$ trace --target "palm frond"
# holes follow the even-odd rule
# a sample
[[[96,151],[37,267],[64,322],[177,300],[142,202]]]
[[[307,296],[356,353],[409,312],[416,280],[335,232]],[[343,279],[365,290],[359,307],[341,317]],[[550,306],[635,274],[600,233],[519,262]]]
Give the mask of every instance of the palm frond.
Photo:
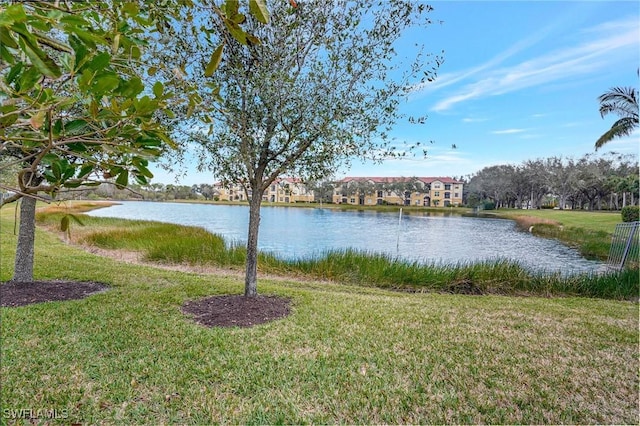
[[[627,136],[631,135],[636,127],[638,127],[639,123],[638,117],[636,113],[636,117],[626,117],[619,120],[614,123],[611,128],[606,132],[596,141],[595,145],[595,149],[597,150],[607,143],[616,138]]]
[[[600,112],[602,117],[610,113],[615,113],[621,117],[630,116],[638,117],[638,90],[633,87],[615,87],[598,97],[600,104]]]

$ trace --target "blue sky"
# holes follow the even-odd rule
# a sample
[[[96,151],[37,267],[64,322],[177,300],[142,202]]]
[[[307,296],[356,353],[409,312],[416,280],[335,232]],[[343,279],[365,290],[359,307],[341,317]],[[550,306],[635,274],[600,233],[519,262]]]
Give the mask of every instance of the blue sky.
[[[350,170],[340,170],[336,176],[467,176],[487,166],[498,164],[517,164],[529,159],[559,156],[576,158],[594,151],[594,141],[616,121],[614,116],[601,119],[597,97],[612,86],[639,86],[640,80],[636,73],[640,65],[640,3],[633,1],[428,1],[435,9],[431,16],[436,23],[416,33],[407,34],[407,42],[420,37],[430,52],[439,53],[444,50],[444,61],[434,82],[416,88],[401,110],[410,115],[429,115],[425,125],[398,124],[392,134],[400,146],[404,143],[427,142],[428,156],[399,160],[388,160],[381,164],[363,163],[355,159]],[[611,142],[598,152],[639,153],[640,132],[629,137]],[[212,182],[212,174],[198,173],[194,170],[179,180],[180,184]],[[163,170],[156,170],[154,182],[173,183],[174,179]]]

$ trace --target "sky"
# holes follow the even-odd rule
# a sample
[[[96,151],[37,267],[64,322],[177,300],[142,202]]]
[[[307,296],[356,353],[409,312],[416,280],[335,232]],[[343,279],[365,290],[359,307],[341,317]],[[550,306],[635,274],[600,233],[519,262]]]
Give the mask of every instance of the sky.
[[[434,82],[415,87],[409,97],[400,107],[405,115],[429,116],[425,124],[408,124],[405,120],[398,123],[390,134],[398,145],[426,144],[427,156],[387,160],[380,164],[354,160],[350,168],[338,170],[336,180],[346,176],[435,176],[468,177],[488,166],[502,164],[519,164],[525,161],[554,156],[577,158],[594,151],[594,142],[616,121],[616,116],[601,117],[597,97],[613,86],[640,86],[640,1],[453,1],[426,2],[435,8],[430,16],[434,23],[418,32],[409,33],[399,45],[399,57],[403,56],[402,43],[423,42],[428,52],[439,54],[444,50],[444,61]],[[154,168],[155,182],[189,185],[216,181],[212,173],[201,173],[191,164],[186,175],[177,179],[162,169]],[[637,129],[632,136],[610,142],[598,151],[599,156],[610,152],[639,155],[640,133]]]

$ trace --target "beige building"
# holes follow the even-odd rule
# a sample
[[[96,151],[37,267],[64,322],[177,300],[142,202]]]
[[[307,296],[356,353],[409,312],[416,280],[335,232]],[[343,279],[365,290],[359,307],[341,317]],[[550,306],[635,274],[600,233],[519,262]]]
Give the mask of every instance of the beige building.
[[[263,196],[263,201],[268,202],[290,203],[303,202],[314,202],[314,195],[313,191],[308,190],[305,184],[298,178],[285,178],[276,179],[265,192]],[[247,196],[243,184],[236,184],[225,186],[220,182],[216,182],[213,187],[219,192],[219,200],[224,201],[247,201]],[[248,192],[249,199],[251,196],[251,189]]]
[[[376,205],[385,204],[440,207],[457,206],[462,204],[463,190],[463,182],[447,177],[415,177],[411,178],[399,177],[346,177],[337,183],[333,197],[333,202],[358,205]]]

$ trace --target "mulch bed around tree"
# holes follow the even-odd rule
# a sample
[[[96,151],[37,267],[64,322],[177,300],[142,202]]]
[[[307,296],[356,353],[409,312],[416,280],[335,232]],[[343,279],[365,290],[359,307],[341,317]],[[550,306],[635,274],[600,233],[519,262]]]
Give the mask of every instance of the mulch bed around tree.
[[[290,313],[290,299],[274,296],[264,296],[246,297],[242,295],[225,295],[223,296],[215,296],[188,302],[183,305],[182,311],[193,318],[197,323],[209,327],[249,327],[285,317]]]
[[[107,290],[108,286],[95,282],[52,281],[34,281],[30,282],[8,282],[0,284],[0,306],[5,307],[15,307],[51,301],[61,301],[81,299],[93,294]]]

